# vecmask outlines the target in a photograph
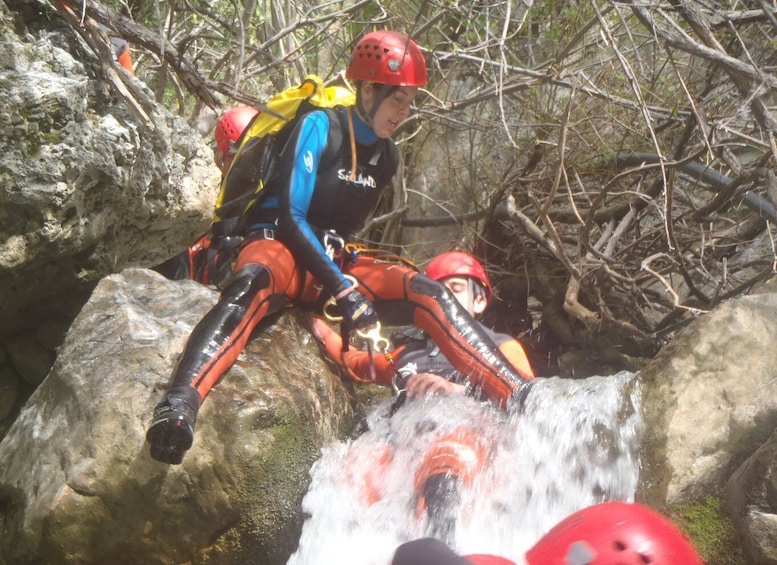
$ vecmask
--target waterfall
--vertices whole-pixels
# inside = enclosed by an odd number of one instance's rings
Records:
[[[311,471],[311,484],[302,504],[307,516],[297,550],[286,565],[317,565],[323,563],[362,565],[388,565],[398,544],[429,535],[442,538],[461,554],[486,553],[500,555],[522,564],[524,553],[549,529],[574,511],[607,500],[633,501],[638,479],[638,437],[641,426],[638,381],[633,373],[623,372],[614,375],[574,380],[557,378],[537,379],[521,412],[506,412],[470,398],[433,396],[407,401],[393,417],[389,417],[390,399],[376,406],[367,419],[369,430],[355,439],[327,446]],[[446,438],[457,438],[474,447],[458,451],[460,457],[478,468],[469,481],[460,481],[445,509],[447,521],[431,518],[419,506],[414,485],[417,472],[421,475],[426,456]]]

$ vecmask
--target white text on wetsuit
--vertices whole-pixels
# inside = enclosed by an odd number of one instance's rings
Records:
[[[376,182],[372,176],[365,176],[360,172],[355,178],[352,182],[355,184],[371,188],[377,188]],[[342,181],[350,181],[350,171],[346,169],[338,169],[338,179]]]

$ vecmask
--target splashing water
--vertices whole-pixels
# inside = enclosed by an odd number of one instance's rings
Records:
[[[346,565],[388,565],[398,544],[429,535],[440,537],[440,531],[418,505],[416,476],[425,476],[427,454],[445,438],[455,437],[475,447],[458,451],[460,456],[476,467],[477,452],[485,457],[470,481],[460,481],[458,502],[449,508],[456,523],[452,530],[443,530],[443,539],[460,554],[487,553],[506,557],[520,564],[526,551],[552,526],[579,509],[608,500],[633,501],[638,479],[638,437],[640,430],[639,390],[633,373],[622,372],[612,376],[576,380],[553,378],[537,380],[521,413],[507,413],[467,397],[433,397],[409,401],[389,419],[390,400],[380,404],[368,418],[369,431],[357,439],[328,446],[311,471],[311,484],[302,506],[307,515],[297,551],[286,565],[318,565],[325,562]]]

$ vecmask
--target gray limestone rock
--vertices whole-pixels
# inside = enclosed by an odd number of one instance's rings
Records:
[[[0,338],[22,330],[38,328],[49,317],[62,314],[72,320],[99,279],[130,266],[151,266],[184,248],[209,225],[220,175],[205,140],[181,118],[172,115],[161,106],[150,107],[154,129],[141,124],[96,76],[73,31],[41,9],[23,18],[2,3],[0,9],[0,155],[0,304]],[[153,101],[153,94],[138,80],[137,84]],[[79,61],[73,53],[84,55]]]
[[[34,393],[0,445],[0,526],[0,553],[15,564],[41,560],[48,563],[181,563],[209,556],[270,564],[283,564],[295,546],[301,519],[298,505],[307,487],[309,468],[319,455],[321,446],[350,426],[351,411],[345,387],[321,362],[317,347],[290,310],[273,326],[253,338],[242,357],[205,400],[201,409],[193,446],[180,466],[170,466],[151,460],[144,436],[155,404],[160,400],[189,332],[218,297],[211,289],[190,281],[172,282],[147,269],[130,269],[102,280],[70,329],[52,371]]]
[[[777,426],[777,352],[777,287],[770,284],[759,293],[730,300],[699,318],[676,337],[640,374],[644,389],[643,404],[647,433],[642,448],[646,499],[659,506],[701,499],[706,493],[722,495],[729,477],[772,433]]]
[[[737,527],[756,565],[777,564],[777,434],[773,434],[771,438],[764,444],[744,463],[738,468],[728,481],[727,501]]]

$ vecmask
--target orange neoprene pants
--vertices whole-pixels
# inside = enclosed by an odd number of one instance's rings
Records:
[[[321,285],[296,262],[289,249],[279,240],[260,239],[250,241],[243,247],[237,259],[233,280],[224,288],[219,301],[197,325],[190,336],[174,376],[172,386],[193,386],[203,399],[218,380],[238,358],[255,327],[268,315],[278,311],[290,302],[303,308],[312,310],[320,306],[323,299]],[[482,389],[489,398],[507,398],[523,389],[528,382],[510,365],[490,338],[484,333],[443,285],[425,277],[409,267],[369,256],[360,256],[353,262],[345,265],[343,272],[356,278],[361,292],[372,301],[380,319],[386,325],[416,325],[427,332],[454,366]]]

